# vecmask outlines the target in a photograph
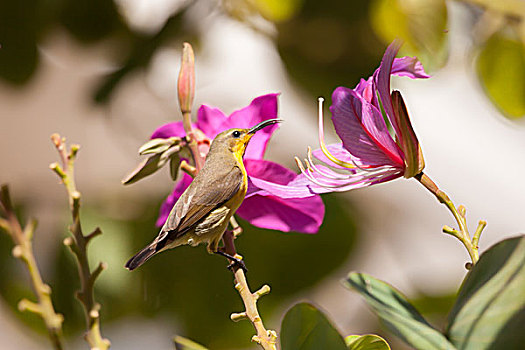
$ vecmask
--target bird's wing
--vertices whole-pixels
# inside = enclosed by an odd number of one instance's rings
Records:
[[[209,182],[209,176],[206,180],[206,174],[202,173],[203,176],[198,179],[196,178],[184,193],[178,200],[170,214],[162,231],[170,233],[170,240],[178,237],[190,229],[215,208],[231,199],[239,190],[243,181],[243,174],[240,168],[235,166],[229,171],[222,174],[213,174],[214,181]],[[203,180],[208,182],[205,186],[201,183]]]

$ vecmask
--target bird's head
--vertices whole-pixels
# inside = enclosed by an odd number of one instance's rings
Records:
[[[254,135],[258,131],[262,129],[267,126],[278,123],[283,121],[279,119],[268,119],[248,129],[235,128],[224,131],[216,136],[211,146],[212,148],[216,148],[227,149],[241,159],[244,154],[247,146],[250,140]]]

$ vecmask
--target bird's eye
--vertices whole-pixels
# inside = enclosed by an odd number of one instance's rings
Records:
[[[236,138],[240,137],[241,133],[240,131],[236,130],[232,132],[232,136],[235,138]]]

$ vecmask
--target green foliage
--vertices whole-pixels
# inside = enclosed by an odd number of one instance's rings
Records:
[[[300,303],[293,306],[285,315],[281,327],[281,350],[317,350],[321,349],[338,350],[390,350],[388,343],[382,338],[376,335],[352,335],[348,336],[344,339],[334,327],[324,314],[311,304],[305,303]]]
[[[478,74],[481,84],[488,96],[501,112],[509,118],[520,118],[525,116],[525,47],[523,42],[517,36],[507,35],[508,32],[498,32],[485,42],[480,52],[476,63]]]
[[[189,339],[179,336],[175,336],[173,340],[175,346],[175,350],[208,350],[205,347]]]
[[[402,294],[387,284],[364,274],[351,273],[345,284],[360,293],[378,316],[392,332],[416,349],[457,349],[474,350],[492,349],[521,349],[525,343],[525,334],[522,328],[525,323],[525,235],[501,241],[482,254],[479,261],[467,275],[458,294],[455,304],[449,316],[449,325],[446,332],[447,338],[430,326]]]
[[[281,350],[317,350],[321,349],[340,350],[347,350],[344,339],[321,312],[313,306],[306,303],[299,303],[291,308],[286,314],[283,320],[281,328]]]
[[[368,275],[354,272],[349,274],[345,284],[346,286],[355,290],[364,297],[367,303],[390,330],[414,348],[423,350],[440,349],[455,349],[442,334],[431,326],[407,300],[406,297],[389,285]]]
[[[361,335],[363,336],[355,335],[346,336],[345,340],[348,350],[390,350],[390,346],[388,344],[384,339],[376,335],[371,334],[367,335]]]
[[[461,288],[455,305],[449,317],[450,324],[447,330],[447,334],[452,343],[462,350],[474,349],[478,350],[489,349],[515,349],[522,348],[525,343],[525,333],[522,328],[525,323],[525,236],[521,236],[499,242],[484,253],[478,262],[466,277]]]
[[[401,49],[403,55],[417,56],[427,71],[435,70],[442,67],[446,62],[448,53],[447,44],[447,10],[445,0],[408,1],[400,0],[375,0],[370,11],[370,16],[373,29],[382,40],[387,44],[400,37],[405,42]]]

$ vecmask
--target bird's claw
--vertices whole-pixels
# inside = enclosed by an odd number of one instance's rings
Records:
[[[226,267],[234,272],[235,272],[235,270],[239,268],[242,269],[245,273],[248,271],[244,262],[240,256],[236,254],[237,255],[233,256],[221,250],[219,250],[215,252],[215,253],[223,256],[229,259],[232,262]]]
[[[233,271],[233,272],[238,268],[242,269],[246,274],[248,271],[244,262],[244,261],[235,257],[232,257],[235,259],[230,259],[233,261],[226,267],[229,269]]]

